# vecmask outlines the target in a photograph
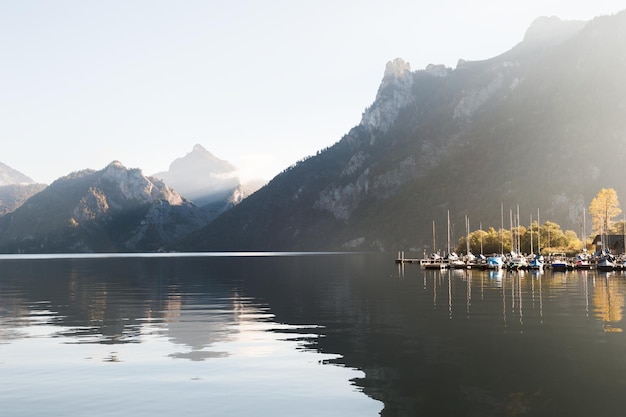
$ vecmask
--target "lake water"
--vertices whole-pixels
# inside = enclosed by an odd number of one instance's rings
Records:
[[[623,416],[626,411],[626,339],[623,316],[626,276],[619,273],[601,274],[594,271],[554,273],[463,271],[424,271],[414,264],[399,268],[390,254],[216,254],[191,256],[9,257],[0,257],[0,416],[208,416]]]

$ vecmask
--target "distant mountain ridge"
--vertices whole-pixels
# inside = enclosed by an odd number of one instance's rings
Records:
[[[34,182],[31,178],[16,170],[1,162],[0,163],[0,186],[22,184],[33,184]]]
[[[32,197],[23,205],[0,219],[0,248],[4,252],[135,252],[159,250],[208,223],[207,215],[157,179],[143,176],[139,169],[127,169],[117,160],[100,171],[83,170],[58,179],[45,189]]]
[[[28,198],[44,189],[47,186],[43,184],[35,184],[31,178],[1,162],[0,163],[0,217],[16,209],[24,203]]]
[[[123,252],[164,250],[183,237],[207,224],[218,215],[242,201],[251,191],[240,184],[233,165],[214,156],[200,145],[196,145],[190,153],[172,163],[169,171],[155,175],[167,179],[168,184],[155,176],[145,177],[139,169],[128,169],[116,160],[100,171],[88,169],[72,173],[55,181],[48,187],[41,184],[14,184],[0,187],[0,226],[0,252]],[[7,179],[26,182],[29,178],[6,166]],[[170,182],[196,200],[194,204],[170,186]]]
[[[501,222],[500,208],[520,207],[523,225],[540,209],[543,221],[550,220],[580,232],[583,210],[600,188],[611,187],[626,196],[621,167],[626,165],[626,12],[582,22],[566,22],[552,18],[538,18],[529,29],[523,41],[505,53],[487,60],[472,62],[460,60],[455,70],[435,65],[414,72],[401,58],[388,63],[374,102],[364,113],[361,123],[331,147],[283,172],[268,185],[183,242],[181,249],[219,250],[418,249],[431,250],[433,219],[438,223],[440,236],[444,234],[445,214],[450,209],[453,225],[463,224],[466,213],[475,224],[499,226]],[[465,227],[456,227],[454,232],[457,239]]]
[[[196,144],[190,153],[173,161],[167,171],[156,173],[152,176],[160,179],[196,205],[205,209],[214,217],[222,213],[240,202],[248,195],[258,189],[260,185],[250,187],[241,184],[236,167],[229,162],[218,158],[199,144]]]
[[[222,199],[224,194],[231,193],[239,184],[236,174],[236,168],[229,162],[216,157],[200,145],[196,144],[191,152],[183,157],[175,159],[170,165],[169,170],[150,175],[162,180],[190,200],[200,206],[218,199]]]
[[[581,234],[583,211],[600,188],[614,187],[620,195],[626,195],[626,184],[622,180],[626,154],[626,12],[582,22],[564,22],[554,18],[539,18],[531,25],[523,41],[501,55],[482,61],[460,61],[455,69],[436,64],[417,71],[400,58],[388,62],[374,101],[364,112],[360,123],[332,146],[288,168],[247,199],[233,167],[196,144],[192,152],[172,163],[169,171],[149,177],[116,161],[99,171],[84,170],[65,176],[28,198],[23,188],[14,192],[23,199],[0,218],[0,252],[136,252],[170,250],[202,251],[277,250],[433,250],[432,226],[435,221],[439,246],[445,233],[446,213],[450,211],[453,242],[464,233],[464,215],[469,216],[473,230],[479,225],[500,227],[502,213],[519,207],[524,225],[540,210],[542,222],[550,220]],[[0,164],[0,177],[12,187],[22,187],[27,178]]]

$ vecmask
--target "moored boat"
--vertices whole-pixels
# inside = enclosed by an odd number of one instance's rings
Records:
[[[615,258],[612,256],[608,250],[604,250],[600,255],[597,260],[596,267],[598,271],[614,271],[616,266],[615,262]]]
[[[495,255],[487,258],[486,263],[486,268],[490,270],[500,270],[502,269],[504,264],[503,257],[500,255]]]
[[[452,269],[465,269],[467,265],[466,264],[455,252],[451,252],[446,256],[447,266]]]
[[[529,269],[536,270],[538,270],[543,269],[544,265],[544,258],[541,254],[537,253],[529,263]]]
[[[555,271],[566,271],[568,268],[568,264],[565,253],[556,253],[551,255],[551,259],[550,264],[552,270]]]
[[[508,257],[506,264],[508,269],[513,270],[525,269],[528,268],[528,262],[526,258],[522,255],[515,252],[511,252]]]
[[[574,269],[582,270],[586,270],[591,269],[591,263],[589,257],[589,256],[586,251],[584,251],[576,255],[573,267],[574,267]]]
[[[436,253],[432,253],[428,258],[422,260],[420,263],[421,266],[426,269],[444,269],[445,265],[444,261],[440,255]]]

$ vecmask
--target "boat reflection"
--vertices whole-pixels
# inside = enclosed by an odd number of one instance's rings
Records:
[[[547,289],[552,297],[564,297],[574,290],[579,291],[584,300],[584,315],[602,322],[603,332],[620,332],[626,295],[624,285],[609,273],[598,273],[589,270],[553,271],[533,270],[535,271],[477,270],[450,270],[423,270],[423,289],[432,293],[432,306],[437,309],[441,305],[440,294],[445,294],[447,315],[449,319],[456,319],[462,302],[464,309],[464,318],[472,318],[474,309],[478,308],[482,309],[481,302],[488,302],[494,295],[494,290],[498,290],[502,308],[502,321],[505,328],[510,328],[513,324],[520,328],[524,326],[526,320],[533,320],[540,324],[544,323],[544,297]],[[480,298],[473,298],[473,290],[480,289]]]

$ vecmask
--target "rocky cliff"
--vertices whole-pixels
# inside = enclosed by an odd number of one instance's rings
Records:
[[[160,249],[208,223],[207,215],[157,179],[144,176],[139,169],[128,169],[116,160],[100,171],[86,170],[73,173],[56,181],[43,191],[33,196],[20,208],[0,219],[0,247],[6,252],[55,252],[154,251]]]
[[[537,19],[519,44],[501,55],[484,61],[460,61],[455,69],[434,65],[415,71],[400,58],[387,63],[374,103],[365,110],[361,122],[333,146],[283,172],[262,189],[197,233],[180,247],[189,248],[242,250],[261,249],[369,249],[424,248],[432,241],[432,220],[445,225],[445,211],[450,210],[453,224],[463,224],[466,213],[475,224],[500,226],[500,207],[519,207],[525,218],[539,209],[543,218],[576,230],[580,226],[585,205],[601,187],[615,187],[619,194],[626,194],[620,167],[626,163],[625,147],[626,71],[626,12],[585,22],[565,22],[554,18]]]

